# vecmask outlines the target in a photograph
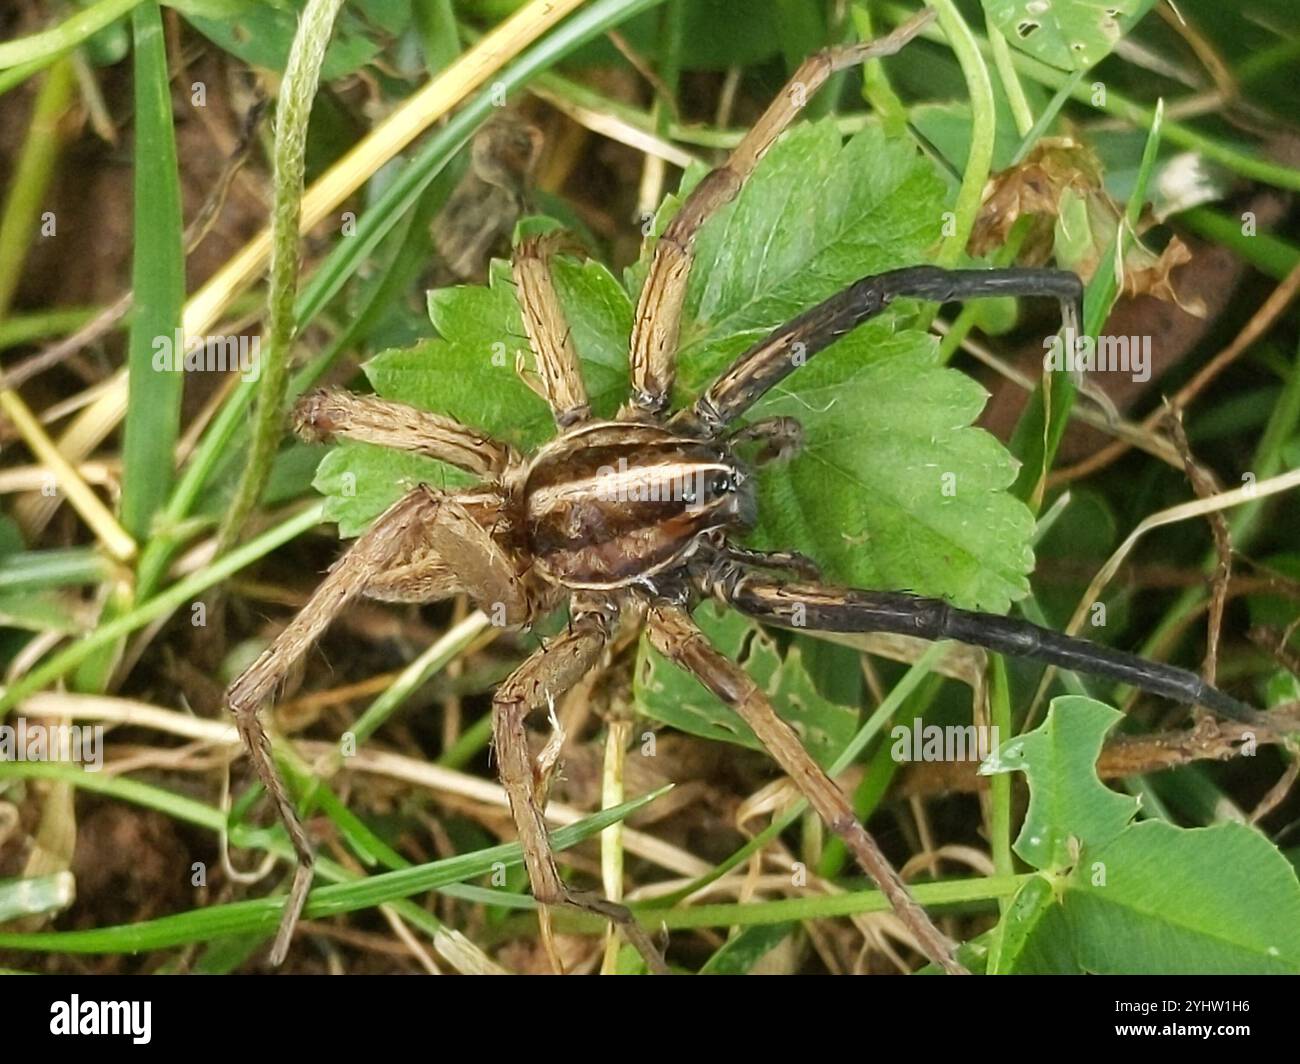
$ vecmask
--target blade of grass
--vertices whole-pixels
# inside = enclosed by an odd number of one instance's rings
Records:
[[[220,810],[162,789],[121,777],[88,774],[74,765],[47,763],[28,776],[73,785],[163,813],[176,820],[203,828],[218,834],[225,830],[226,818]],[[384,904],[403,920],[427,934],[440,954],[462,973],[473,974],[498,970],[482,952],[459,932],[446,926],[435,916],[411,901],[403,899]],[[241,847],[266,850],[292,860],[292,849],[283,830],[250,828],[236,822],[230,829],[230,837]],[[329,882],[355,882],[363,877],[324,857],[317,862],[317,875]],[[268,936],[260,935],[248,947],[248,953],[256,948],[257,940]],[[0,779],[6,778],[0,766]]]
[[[128,402],[124,428],[121,523],[138,541],[148,540],[153,519],[169,495],[173,477],[173,454],[179,431],[184,376],[175,360],[156,370],[154,361],[159,342],[170,344],[180,326],[185,290],[183,227],[167,56],[160,8],[151,0],[133,10],[135,133],[134,164],[134,236],[132,282],[136,306],[128,337]]]
[[[113,565],[93,548],[70,548],[19,552],[0,558],[0,592],[31,592],[60,587],[97,584],[113,575]]]
[[[905,105],[892,87],[882,59],[875,58],[867,60],[862,69],[862,96],[881,117],[885,129],[892,136],[902,136],[907,127],[907,111]],[[851,4],[850,14],[859,40],[870,41],[875,35],[870,8],[864,1]]]
[[[1291,242],[1273,233],[1259,231],[1249,236],[1245,231],[1244,218],[1230,216],[1202,205],[1176,215],[1177,220],[1199,235],[1226,246],[1257,269],[1277,281],[1283,281],[1300,263],[1300,250]]]
[[[0,221],[0,319],[6,316],[21,277],[28,250],[38,230],[38,221],[62,142],[59,125],[71,102],[76,73],[69,60],[54,65],[44,80],[37,94],[28,133],[16,160]]]
[[[185,292],[184,240],[167,55],[160,9],[154,0],[147,0],[132,11],[135,121],[133,225],[133,288],[135,309],[128,334],[128,396],[124,427],[122,491],[119,513],[125,529],[139,542],[149,541],[154,518],[165,501],[173,480],[173,453],[179,435],[184,378],[180,351],[172,350],[161,366],[155,365],[156,353],[167,353],[179,331]],[[94,653],[78,668],[73,685],[78,691],[105,691],[124,648],[119,640]],[[136,591],[125,576],[109,584],[101,624],[128,611]]]
[[[1020,164],[1034,146],[1046,133],[1058,116],[1065,103],[1086,72],[1079,69],[1058,89],[1036,122],[1024,136],[1012,160],[1012,166]]]
[[[43,310],[13,315],[0,323],[0,351],[56,336],[61,336],[69,334],[97,316],[101,308],[79,307]]]
[[[1002,33],[994,24],[986,7],[985,14],[986,32],[1002,87],[1009,103],[1018,132],[1022,138],[1026,137],[1035,125],[1032,111],[1012,59],[1010,47]]]

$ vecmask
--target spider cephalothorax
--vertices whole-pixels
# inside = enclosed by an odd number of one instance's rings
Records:
[[[725,443],[684,435],[654,424],[614,421],[586,423],[570,430],[540,450],[529,466],[523,485],[522,506],[529,550],[545,573],[561,585],[574,589],[655,588],[655,577],[685,562],[709,532],[730,528],[743,531],[753,527],[757,512],[752,480]]]
[[[793,552],[755,552],[731,538],[753,526],[757,517],[752,472],[736,448],[757,442],[753,463],[789,453],[798,442],[799,427],[788,417],[739,423],[765,393],[828,345],[902,296],[939,302],[992,295],[1047,296],[1060,302],[1068,331],[1077,328],[1081,283],[1072,273],[1045,269],[947,270],[921,266],[866,277],[774,330],[739,357],[688,408],[669,410],[679,327],[695,237],[709,213],[734,197],[767,148],[833,70],[900,48],[931,17],[928,11],[880,42],[821,53],[804,62],[792,79],[804,91],[782,93],[727,160],[696,186],[656,243],[636,311],[629,358],[632,399],[614,420],[592,420],[578,356],[550,278],[548,240],[527,239],[514,251],[513,278],[539,385],[557,425],[557,438],[528,456],[448,417],[373,398],[331,390],[307,396],[295,410],[295,428],[310,439],[346,437],[432,456],[480,477],[480,486],[459,493],[412,485],[339,560],[303,610],[229,690],[229,705],[293,838],[301,864],[273,956],[282,959],[311,879],[312,849],[275,770],[257,711],[292,665],[348,602],[362,595],[392,601],[428,602],[464,592],[499,625],[526,626],[568,601],[569,626],[521,665],[496,691],[493,709],[494,749],[538,902],[581,906],[614,919],[655,967],[659,955],[624,908],[572,890],[561,879],[542,817],[550,762],[539,772],[531,757],[524,720],[549,706],[600,661],[620,619],[643,624],[652,646],[695,677],[741,717],[888,898],[927,957],[951,972],[961,971],[951,943],[920,910],[848,803],[745,670],[715,649],[691,618],[691,607],[708,595],[768,623],[817,631],[889,631],[965,642],[1122,680],[1155,693],[1247,718],[1253,711],[1189,673],[1007,618],[970,612],[904,593],[835,587],[819,583],[813,562]]]

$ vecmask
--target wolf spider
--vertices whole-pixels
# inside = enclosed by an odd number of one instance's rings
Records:
[[[1017,621],[907,594],[824,586],[812,561],[793,552],[757,552],[731,542],[757,520],[754,479],[735,444],[757,440],[764,460],[797,447],[800,427],[791,418],[768,418],[729,430],[760,398],[806,360],[901,297],[946,301],[987,296],[1048,296],[1059,300],[1067,328],[1077,328],[1081,283],[1073,273],[1047,269],[948,270],[921,266],[866,277],[783,325],[746,351],[686,409],[669,412],[676,347],[695,235],[712,212],[733,199],[768,148],[833,71],[900,49],[928,20],[928,11],[876,42],[833,49],[811,56],[727,159],[693,189],[656,244],[636,311],[630,351],[631,398],[612,421],[592,419],[577,353],[548,272],[549,240],[527,239],[514,251],[512,271],[527,337],[559,434],[530,456],[447,417],[333,389],[304,396],[294,411],[295,430],[312,440],[345,437],[435,457],[481,478],[478,487],[452,494],[420,483],[392,505],[333,567],[305,607],[228,691],[228,702],[257,769],[291,835],[299,863],[271,959],[282,961],[312,878],[312,847],[273,762],[258,709],[324,629],[357,596],[421,604],[463,593],[505,625],[526,627],[569,601],[568,628],[525,661],[496,691],[492,709],[495,752],[549,946],[548,906],[563,904],[598,913],[619,925],[656,970],[663,970],[657,949],[621,905],[569,889],[558,872],[542,814],[554,755],[534,765],[524,727],[529,713],[549,706],[599,662],[621,618],[643,625],[654,648],[694,676],[742,718],[892,904],[928,958],[949,972],[962,972],[950,941],[918,906],[838,788],[815,762],[746,671],[715,649],[690,616],[694,603],[711,596],[767,624],[823,632],[889,632],[964,642],[1122,681],[1143,690],[1238,717],[1254,712],[1188,672]]]

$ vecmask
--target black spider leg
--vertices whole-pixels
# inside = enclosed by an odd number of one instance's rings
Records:
[[[890,632],[934,641],[948,639],[1009,655],[1028,658],[1068,670],[1111,679],[1180,703],[1201,705],[1223,716],[1262,726],[1268,722],[1264,714],[1207,683],[1195,673],[1061,633],[1019,619],[956,608],[943,601],[895,592],[882,592],[808,584],[782,583],[736,567],[716,572],[711,591],[743,613],[779,627],[816,632]]]
[[[713,435],[746,411],[777,383],[846,333],[887,308],[896,298],[908,297],[937,302],[1001,296],[1057,298],[1069,342],[1079,335],[1083,286],[1079,278],[1069,271],[1029,268],[951,270],[921,265],[865,277],[781,326],[743,353],[721,374],[689,410],[677,416],[676,423]]]

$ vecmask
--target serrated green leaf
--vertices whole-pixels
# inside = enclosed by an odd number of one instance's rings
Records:
[[[1033,516],[1004,490],[1015,480],[1017,465],[994,438],[970,427],[987,396],[970,378],[938,366],[934,341],[922,333],[903,330],[892,314],[855,331],[800,368],[754,410],[754,417],[790,415],[803,422],[805,447],[790,464],[765,468],[760,474],[761,516],[755,542],[774,549],[795,546],[813,556],[834,581],[943,596],[959,604],[1001,612],[1027,592]],[[678,382],[689,397],[697,393],[726,365],[768,330],[869,273],[923,261],[942,231],[943,185],[909,138],[890,138],[871,126],[843,144],[830,122],[796,127],[775,145],[734,203],[718,212],[700,233],[684,312]],[[680,205],[680,196],[668,199],[654,222],[660,232]],[[628,285],[636,291],[644,279],[645,261],[628,272]],[[688,190],[704,173],[697,168],[682,184]]]
[[[1082,695],[1053,698],[1045,721],[1036,729],[1010,740],[988,757],[979,772],[986,775],[1023,770],[1029,779],[1030,801],[1021,833],[1014,844],[1015,852],[1033,867],[1048,871],[1062,871],[1073,867],[1079,846],[1101,847],[1121,833],[1137,814],[1138,801],[1108,789],[1097,777],[1095,766],[1105,735],[1122,716],[1116,709]]]
[[[1064,70],[1086,69],[1098,63],[1110,53],[1118,41],[1154,6],[1155,0],[983,0],[984,7],[991,21],[1014,47],[1046,63]]]
[[[837,704],[821,695],[804,665],[800,647],[794,646],[782,657],[775,642],[758,625],[738,613],[707,602],[696,611],[695,619],[717,648],[733,660],[737,660],[771,699],[779,715],[794,727],[807,751],[822,765],[829,765],[854,735],[859,720],[856,708]],[[709,739],[731,742],[762,751],[764,747],[736,714],[702,686],[695,677],[684,672],[656,652],[643,637],[639,650],[633,685],[638,707],[645,715],[686,732]]]
[[[1006,493],[1019,468],[997,439],[970,424],[982,409],[987,393],[967,376],[937,364],[937,343],[918,331],[893,332],[889,320],[862,327],[808,363],[757,408],[755,416],[791,415],[804,425],[804,448],[791,462],[767,467],[760,478],[760,524],[755,541],[772,549],[796,545],[817,560],[830,580],[945,597],[961,605],[1003,612],[1029,589],[1026,574],[1032,567],[1032,515],[1023,504]]]

